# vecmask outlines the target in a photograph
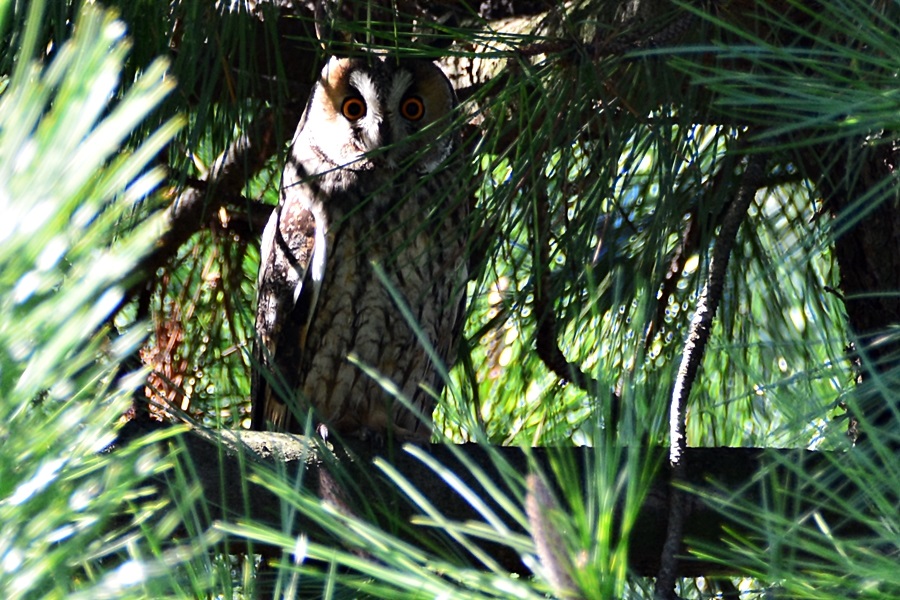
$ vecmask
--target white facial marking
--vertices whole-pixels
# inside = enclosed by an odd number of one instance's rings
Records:
[[[390,110],[398,114],[401,100],[403,99],[412,83],[412,74],[402,69],[394,74],[389,96],[388,103]]]
[[[356,122],[356,126],[360,128],[363,147],[359,150],[366,152],[373,150],[382,144],[380,137],[379,127],[384,117],[383,108],[378,98],[377,90],[369,74],[355,69],[350,75],[349,82],[359,92],[366,104],[366,115]]]
[[[391,114],[390,124],[392,138],[395,143],[403,142],[409,136],[409,131],[406,126],[407,121],[401,114],[400,106],[403,99],[407,94],[413,82],[413,75],[407,70],[398,70],[393,76],[387,100],[387,107]],[[391,167],[395,167],[398,161],[402,161],[405,155],[410,151],[409,147],[393,150],[388,153],[388,163]]]

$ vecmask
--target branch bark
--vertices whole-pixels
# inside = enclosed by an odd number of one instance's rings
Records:
[[[220,522],[236,522],[247,515],[280,531],[284,528],[282,504],[277,496],[247,475],[257,468],[277,469],[281,477],[301,477],[307,492],[326,497],[332,491],[319,489],[322,471],[339,472],[338,480],[356,483],[346,488],[345,502],[359,510],[352,514],[372,514],[380,509],[396,526],[396,518],[408,524],[417,511],[370,462],[377,456],[386,457],[450,522],[483,521],[476,511],[443,478],[400,447],[388,445],[373,453],[372,447],[357,443],[327,451],[302,437],[275,433],[240,431],[192,432],[167,440],[165,452],[179,451],[197,478],[206,506],[194,513],[205,528]],[[726,549],[726,531],[749,536],[765,528],[761,517],[774,506],[789,506],[792,515],[817,514],[828,523],[834,536],[863,536],[872,534],[863,524],[844,514],[828,510],[830,493],[847,498],[856,491],[854,485],[835,474],[840,455],[814,451],[746,448],[689,448],[684,452],[692,467],[682,484],[694,491],[685,494],[684,523],[686,550],[702,546],[705,556],[716,556],[716,548]],[[496,453],[518,473],[550,472],[550,454],[561,449],[536,448],[526,451],[510,447],[490,448],[471,444],[455,447],[432,445],[429,454],[486,502],[513,532],[523,530],[489,495],[453,450],[461,450],[465,458],[498,483],[503,480],[490,455]],[[648,458],[660,466],[642,504],[634,527],[628,532],[630,569],[638,575],[656,575],[666,534],[671,483],[665,447],[647,448]],[[523,574],[528,572],[519,555],[499,540],[479,542],[491,557],[511,572]],[[685,577],[725,573],[722,563],[685,554],[678,563],[677,574]],[[585,482],[596,481],[589,470],[593,448],[569,448]],[[730,519],[716,505],[735,506],[738,501],[761,507]],[[830,482],[827,490],[805,489],[798,493],[798,481],[813,477]],[[175,499],[165,473],[154,477],[158,495]],[[428,529],[411,527],[399,529],[398,534],[420,544]],[[117,444],[121,446],[146,431],[125,427]],[[302,532],[321,540],[322,532],[306,527],[299,521],[295,535]],[[228,539],[229,549],[233,553],[242,540]],[[619,529],[620,510],[616,513],[615,530]],[[267,549],[256,546],[253,551],[266,553]]]
[[[727,267],[738,231],[755,196],[763,177],[766,158],[762,155],[757,154],[750,156],[736,197],[726,210],[719,235],[713,249],[707,282],[702,291],[693,316],[674,385],[670,405],[670,440],[669,461],[673,482],[684,480],[688,472],[689,462],[684,455],[686,450],[686,422],[685,413],[692,388],[710,336],[713,321],[722,297]],[[660,570],[656,579],[655,597],[661,600],[674,598],[677,573],[678,554],[683,542],[686,492],[676,487],[670,495],[669,515],[666,540],[664,544]]]
[[[896,428],[900,407],[896,396],[878,391],[896,388],[897,367],[900,363],[900,339],[891,331],[900,321],[900,234],[900,211],[897,206],[900,195],[896,174],[900,161],[900,145],[896,141],[885,143],[896,132],[886,132],[884,139],[854,140],[815,147],[805,157],[805,171],[818,180],[824,199],[824,208],[832,213],[835,235],[834,255],[840,267],[840,285],[849,323],[854,334],[855,355],[850,355],[859,370],[859,382],[875,382],[874,389],[863,390],[852,409],[848,434],[860,444],[867,438],[867,430],[888,432]],[[900,440],[886,435],[884,441],[900,452]],[[858,419],[867,421],[861,428]]]
[[[261,169],[264,164],[288,138],[280,139],[276,132],[289,132],[291,128],[275,122],[279,118],[286,122],[299,120],[299,115],[275,115],[268,111],[245,134],[240,136],[220,155],[205,177],[178,195],[166,211],[167,228],[153,251],[144,258],[137,270],[148,276],[153,276],[157,269],[165,264],[192,235],[207,226],[211,217],[223,206],[241,207],[247,205],[242,192],[248,180]],[[269,208],[263,216],[266,220],[269,215]]]

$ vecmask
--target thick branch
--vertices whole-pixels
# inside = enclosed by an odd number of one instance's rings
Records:
[[[356,446],[327,455],[305,446],[303,438],[273,433],[223,431],[219,442],[206,434],[190,433],[177,438],[189,460],[209,507],[196,515],[206,515],[206,528],[221,520],[233,522],[251,514],[254,520],[282,530],[282,506],[278,498],[248,477],[251,463],[281,469],[282,477],[302,477],[307,491],[320,495],[318,484],[324,465],[336,459],[340,462],[340,480],[356,483],[345,490],[348,504],[361,509],[357,515],[381,512],[408,523],[417,512],[394,491],[394,484],[379,477],[369,459],[359,458],[373,455],[370,447]],[[709,556],[715,556],[715,547],[725,549],[724,529],[747,535],[754,530],[753,519],[762,515],[764,485],[777,480],[784,488],[764,490],[768,507],[781,505],[776,498],[783,495],[794,514],[818,513],[832,528],[833,535],[864,535],[870,532],[863,525],[842,514],[828,513],[829,501],[824,492],[805,488],[798,494],[795,488],[798,472],[830,482],[828,490],[845,498],[854,493],[851,484],[834,478],[832,462],[839,457],[817,452],[750,448],[688,448],[685,455],[692,466],[685,484],[730,505],[733,499],[760,505],[760,510],[730,521],[697,494],[686,494],[684,530],[688,548],[702,545]],[[649,458],[661,466],[642,504],[638,519],[629,533],[630,567],[637,574],[651,576],[656,573],[666,532],[670,487],[665,448],[651,448]],[[483,521],[477,513],[437,474],[399,447],[386,446],[377,453],[392,457],[391,462],[449,521]],[[488,449],[473,444],[457,447],[495,482],[503,481],[489,454],[495,452],[519,474],[535,471],[522,449],[506,447]],[[521,531],[477,481],[472,471],[447,446],[433,445],[428,452],[494,509],[512,530]],[[493,558],[511,572],[528,572],[519,555],[499,541],[482,543]],[[723,572],[722,565],[696,558],[686,558],[678,562],[678,575],[690,576]],[[595,450],[590,448],[570,448],[585,482],[597,481],[587,464]],[[551,449],[530,449],[545,475],[551,471],[547,466]],[[413,527],[397,533],[420,543],[429,530]],[[157,481],[162,496],[170,494],[164,474]],[[314,537],[322,532],[304,531]]]
[[[167,211],[168,222],[170,226],[159,243],[155,252],[148,257],[147,263],[160,265],[170,256],[174,250],[197,230],[197,224],[203,221],[203,214],[213,214],[227,202],[239,199],[246,183],[274,153],[282,141],[275,138],[275,131],[289,129],[274,127],[275,116],[270,112],[260,119],[261,125],[254,126],[250,133],[240,136],[220,155],[207,175],[200,184],[187,189],[177,197]]]
[[[179,247],[189,240],[192,235],[208,226],[221,207],[247,208],[248,201],[242,194],[247,182],[282,145],[287,140],[278,137],[278,133],[290,131],[290,127],[285,127],[272,112],[267,112],[248,131],[237,139],[218,158],[206,176],[201,180],[194,182],[176,197],[166,211],[167,228],[157,243],[153,251],[144,258],[136,270],[143,277],[133,285],[132,293],[178,252]],[[280,117],[285,121],[295,122],[297,115],[289,114]],[[255,221],[255,215],[247,214],[248,218]],[[265,219],[271,210],[265,210]]]

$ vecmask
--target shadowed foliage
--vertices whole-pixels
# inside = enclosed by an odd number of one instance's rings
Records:
[[[321,7],[317,24],[311,2],[269,1],[0,2],[0,411],[0,587],[3,597],[595,597],[886,598],[900,594],[897,449],[900,297],[897,114],[898,7],[881,1],[684,3],[615,1],[438,3],[349,1]],[[353,449],[352,458],[317,447],[286,460],[276,438],[242,445],[215,432],[248,428],[259,237],[274,205],[290,139],[325,56],[365,49],[436,59],[457,89],[461,104],[451,128],[461,132],[464,173],[446,201],[470,205],[466,325],[434,417],[434,453],[421,446]],[[673,552],[659,549],[671,487],[660,447],[668,446],[670,402],[691,321],[703,290],[720,290],[707,344],[680,413],[687,446],[745,448],[691,453],[675,485],[685,488],[687,525]],[[650,576],[667,558],[689,552],[708,578],[680,578],[655,590]],[[722,281],[710,282],[713,247],[726,230],[737,230]],[[456,504],[437,504],[414,468],[430,472]],[[742,198],[752,200],[741,222],[724,225],[731,206]],[[706,509],[715,515],[716,530],[691,529]],[[750,448],[808,449],[808,454],[761,453]],[[732,478],[734,464],[754,465],[746,478]],[[271,514],[251,512],[264,501]]]

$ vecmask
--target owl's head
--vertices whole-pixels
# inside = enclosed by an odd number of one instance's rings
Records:
[[[433,62],[419,59],[398,60],[389,56],[371,55],[365,58],[331,58],[324,67],[311,95],[294,144],[306,145],[321,159],[331,163],[330,168],[340,167],[360,171],[382,168],[409,168],[413,166],[420,172],[429,172],[449,155],[453,147],[453,136],[447,135],[448,116],[456,104],[455,94],[447,77]]]

